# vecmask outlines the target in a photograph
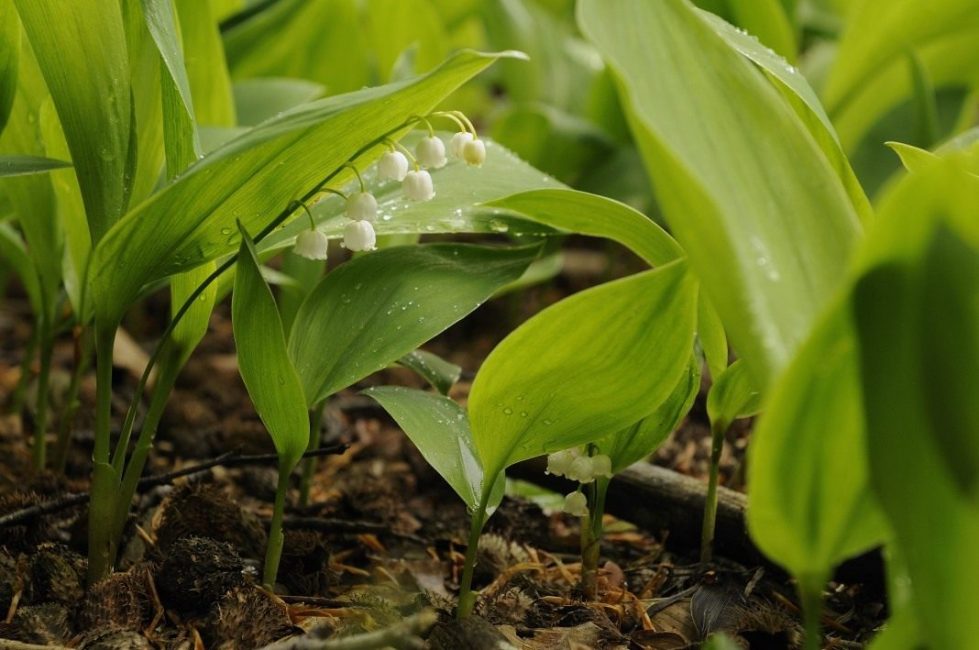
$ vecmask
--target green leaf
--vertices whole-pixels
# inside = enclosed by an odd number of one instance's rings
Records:
[[[976,434],[979,411],[974,398],[979,376],[979,232],[973,212],[979,195],[979,178],[963,172],[960,160],[943,161],[905,179],[883,203],[880,220],[868,238],[867,267],[852,296],[859,345],[862,386],[865,398],[872,483],[893,530],[894,543],[906,567],[911,593],[905,611],[913,613],[922,637],[935,647],[969,647],[975,643],[971,606],[979,597],[979,563],[973,551],[979,544],[979,451]],[[936,548],[936,534],[941,538],[941,549]]]
[[[253,129],[197,162],[173,182],[129,212],[98,245],[93,253],[91,285],[98,321],[116,322],[144,285],[195,267],[233,251],[238,239],[233,226],[238,218],[248,230],[257,232],[297,197],[313,190],[327,174],[337,172],[354,154],[387,133],[394,133],[410,116],[427,112],[458,86],[500,56],[461,52],[427,76],[404,83],[371,89],[307,104]],[[361,164],[381,152],[376,146]]]
[[[149,31],[158,49],[168,77],[181,101],[184,111],[191,122],[195,121],[193,103],[178,23],[171,0],[141,0],[144,17]],[[206,6],[207,2],[199,3]]]
[[[391,75],[400,54],[411,45],[417,45],[416,68],[421,71],[431,69],[448,54],[448,39],[439,15],[429,0],[367,0],[365,10],[370,51],[375,58],[380,81],[391,81]]]
[[[427,381],[443,395],[448,395],[453,385],[460,379],[462,368],[432,353],[422,350],[415,350],[400,358],[397,363],[402,366],[410,369]]]
[[[746,518],[751,536],[766,555],[790,571],[802,584],[819,587],[829,577],[835,565],[882,542],[885,524],[870,491],[856,350],[847,311],[836,304],[801,348],[778,383],[770,388],[764,411],[755,428],[748,452],[748,483],[752,494]]]
[[[43,173],[53,170],[72,166],[70,162],[37,156],[19,155],[0,155],[0,177],[26,175]]]
[[[514,462],[596,440],[609,432],[622,430],[650,413],[670,396],[687,366],[696,323],[696,286],[682,260],[669,265],[578,293],[542,311],[505,338],[487,358],[476,377],[469,399],[471,425],[487,476],[494,476]]]
[[[339,390],[401,358],[475,309],[501,286],[519,277],[536,255],[538,248],[495,248],[465,245],[437,244],[386,249],[356,258],[328,274],[307,298],[296,317],[289,340],[289,351],[303,384],[308,405],[313,405]]]
[[[272,438],[282,467],[287,471],[299,461],[307,446],[309,431],[306,404],[303,398],[302,385],[287,352],[285,336],[272,293],[262,277],[255,249],[246,232],[242,231],[242,242],[239,254],[232,303],[232,323],[240,373],[254,406]]]
[[[436,191],[435,199],[425,202],[407,202],[398,182],[380,181],[372,171],[364,178],[368,190],[377,198],[379,219],[374,225],[378,235],[459,233],[554,232],[549,228],[541,228],[522,219],[518,220],[482,203],[532,189],[562,187],[560,183],[538,171],[498,144],[482,138],[487,148],[487,159],[481,168],[473,168],[458,160],[451,161],[443,168],[431,172]],[[330,196],[320,201],[311,208],[319,229],[331,238],[340,238],[348,221],[344,214],[346,204],[340,197]],[[269,237],[259,248],[266,251],[293,244],[296,236],[308,227],[308,220],[297,219]],[[422,134],[411,134],[403,142],[410,148]]]
[[[183,44],[183,51],[191,94],[193,98],[196,120],[199,125],[214,127],[231,127],[236,125],[236,114],[231,82],[220,32],[211,7],[212,3],[195,0],[175,0]]]
[[[780,0],[727,0],[730,6],[737,23],[750,33],[756,36],[759,41],[790,61],[795,61],[797,47],[795,30]]]
[[[703,650],[738,650],[742,647],[736,643],[728,636],[722,633],[715,633],[709,638],[703,647]]]
[[[4,129],[16,94],[18,67],[21,44],[21,28],[12,0],[0,0],[0,134]]]
[[[684,0],[623,0],[613,3],[583,0],[578,6],[580,28],[597,45],[621,83],[622,98],[666,218],[722,318],[732,343],[748,364],[761,389],[785,366],[842,280],[860,228],[856,212],[840,179],[794,110],[758,70],[724,42]]]
[[[243,126],[254,126],[286,110],[321,97],[324,93],[324,87],[319,84],[301,79],[275,78],[259,78],[238,81],[233,85],[234,100],[239,124]]]
[[[747,367],[741,360],[737,360],[716,378],[708,394],[707,403],[707,413],[713,427],[725,431],[736,419],[750,417],[757,414],[760,410],[761,395],[755,388]]]
[[[130,170],[131,101],[126,37],[119,3],[100,0],[77,0],[67,3],[56,0],[14,0],[23,24],[62,122],[80,185],[93,241],[98,241],[125,211],[127,198],[127,175]]]
[[[600,453],[608,455],[612,462],[612,473],[616,474],[632,464],[649,456],[680,424],[691,408],[700,390],[701,375],[699,358],[692,358],[689,363],[687,372],[683,374],[668,398],[651,413],[638,422],[624,430],[610,435],[595,442]]]
[[[43,313],[44,303],[40,284],[34,264],[30,258],[25,244],[19,234],[6,223],[0,223],[0,258],[18,275],[34,314],[39,315]]]
[[[485,477],[477,452],[465,410],[448,397],[400,387],[377,387],[366,390],[365,394],[378,401],[405,432],[427,461],[450,485],[471,510],[477,507],[485,488],[484,483]],[[496,508],[502,497],[506,479],[499,477],[493,487],[495,495],[489,502],[489,509]]]
[[[520,193],[487,202],[486,207],[501,210],[567,232],[607,238],[624,245],[650,265],[663,265],[683,257],[683,250],[663,229],[645,215],[626,205],[599,195],[565,189],[539,189]]]

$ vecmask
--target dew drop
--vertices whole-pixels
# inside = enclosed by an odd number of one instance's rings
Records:
[[[510,407],[507,407],[503,409],[504,414],[509,415],[510,415],[514,412],[513,411]]]
[[[508,231],[509,227],[507,223],[499,219],[492,219],[489,223],[489,227],[493,232],[504,233]]]

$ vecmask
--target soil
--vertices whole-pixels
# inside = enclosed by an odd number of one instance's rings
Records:
[[[508,496],[482,536],[475,586],[483,591],[474,616],[461,625],[451,619],[468,531],[467,510],[383,411],[356,392],[367,385],[398,384],[422,387],[422,381],[406,370],[391,368],[334,397],[324,420],[324,445],[345,443],[346,452],[317,458],[309,506],[297,507],[298,488],[292,492],[284,550],[275,594],[258,585],[276,477],[274,463],[218,466],[141,492],[134,506],[114,576],[90,588],[85,587],[86,506],[77,504],[0,530],[0,641],[85,648],[257,648],[297,637],[325,639],[382,630],[429,607],[439,614],[439,623],[423,633],[430,648],[627,648],[664,650],[697,647],[712,631],[727,630],[745,648],[796,648],[802,636],[793,586],[779,571],[725,561],[723,546],[711,566],[697,564],[697,548],[672,548],[668,531],[647,531],[608,516],[597,600],[587,602],[578,589],[578,520],[521,496]],[[259,454],[274,451],[238,377],[227,308],[216,309],[208,335],[184,371],[172,396],[146,474],[164,474],[226,453]],[[573,241],[565,272],[555,282],[495,300],[425,347],[465,368],[452,396],[463,400],[480,361],[518,322],[567,294],[631,270],[635,261]],[[94,377],[85,377],[66,476],[34,475],[30,468],[30,413],[0,417],[0,516],[88,488]],[[824,612],[825,648],[862,648],[886,615],[883,594],[875,585],[830,583]],[[650,460],[656,464],[706,480],[710,442],[704,404],[707,377],[704,390],[686,421]],[[15,290],[6,297],[0,317],[0,397],[4,403],[15,386],[31,326],[26,304]],[[151,348],[168,308],[162,298],[152,298],[125,325],[138,343],[115,372],[116,417],[126,408],[142,353]],[[750,421],[729,431],[722,458],[721,483],[740,490]],[[58,345],[53,381],[55,409],[63,396],[72,359],[70,339]]]

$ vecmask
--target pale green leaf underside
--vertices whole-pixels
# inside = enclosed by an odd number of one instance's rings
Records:
[[[696,284],[690,277],[683,260],[579,293],[543,310],[504,339],[487,358],[476,377],[469,399],[470,421],[487,475],[495,475],[514,462],[598,439],[609,432],[621,430],[649,414],[670,395],[687,365],[696,325]]]
[[[413,371],[424,379],[443,395],[447,395],[453,386],[459,379],[462,372],[462,368],[432,353],[422,350],[415,350],[397,360],[398,364]]]

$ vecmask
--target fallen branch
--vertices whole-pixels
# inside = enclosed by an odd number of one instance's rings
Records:
[[[438,620],[437,614],[431,610],[424,610],[416,614],[406,618],[400,622],[382,630],[336,639],[323,639],[310,635],[294,637],[265,646],[262,650],[378,650],[390,647],[407,650],[412,650],[424,647],[424,642],[420,637],[428,631]]]
[[[180,478],[202,473],[216,466],[233,467],[278,462],[277,453],[246,455],[233,452],[228,452],[212,459],[174,471],[142,478],[138,483],[138,490],[142,491],[170,483]],[[87,492],[69,494],[0,516],[0,528],[24,523],[43,515],[49,514],[89,502],[90,494]],[[347,449],[347,445],[337,444],[305,452],[304,457],[316,457],[343,453]]]

